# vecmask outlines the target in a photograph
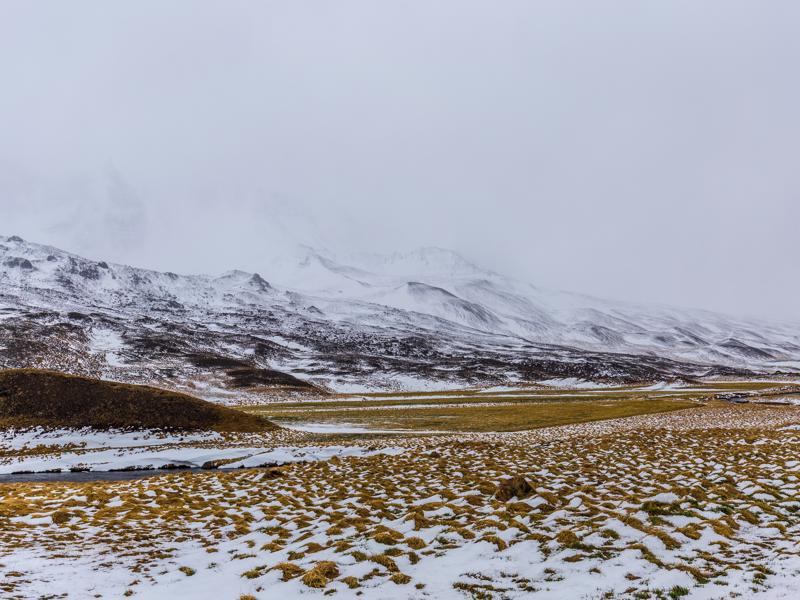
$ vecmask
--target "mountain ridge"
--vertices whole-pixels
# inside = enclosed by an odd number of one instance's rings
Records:
[[[33,347],[46,346],[47,327],[64,328],[77,354],[70,368],[77,373],[92,371],[126,381],[150,383],[172,378],[176,387],[205,384],[209,396],[227,397],[233,393],[221,371],[201,372],[190,358],[200,352],[246,362],[254,368],[286,373],[328,389],[390,387],[432,387],[515,382],[560,375],[616,381],[685,378],[725,372],[755,373],[796,372],[800,364],[800,326],[733,318],[711,312],[616,302],[568,292],[552,292],[478,267],[452,251],[436,248],[365,258],[350,265],[306,247],[298,262],[256,273],[234,270],[218,275],[180,275],[93,260],[15,237],[0,238],[0,366],[31,367],[35,357],[21,348],[23,340]],[[91,345],[105,329],[121,346],[117,351],[99,350]],[[50,347],[43,362],[70,366],[70,361]],[[376,266],[387,265],[384,272],[374,272]],[[418,273],[405,272],[416,265]]]

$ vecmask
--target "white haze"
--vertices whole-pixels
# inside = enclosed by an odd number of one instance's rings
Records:
[[[345,251],[389,251],[429,245],[453,248],[478,263],[541,285],[628,300],[651,301],[800,320],[797,225],[800,221],[800,86],[796,73],[800,58],[800,3],[789,1],[557,1],[255,2],[146,1],[124,2],[5,1],[0,6],[0,235],[18,235],[97,258],[181,272],[217,272],[236,267],[267,273],[270,258],[299,242]]]

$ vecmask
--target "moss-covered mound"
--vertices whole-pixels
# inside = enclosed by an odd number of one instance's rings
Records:
[[[118,383],[48,371],[30,369],[0,370],[0,426],[90,427],[101,428],[154,428],[251,432],[275,429],[275,425],[260,417],[218,405],[184,394],[147,386]]]

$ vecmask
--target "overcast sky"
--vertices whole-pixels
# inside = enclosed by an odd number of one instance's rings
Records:
[[[1,1],[0,6],[0,235],[17,234],[97,258],[180,272],[217,272],[236,267],[266,272],[267,260],[299,241],[342,251],[384,251],[430,245],[453,248],[477,262],[540,285],[629,300],[661,302],[800,321],[800,34],[800,3],[795,0],[527,1],[218,1]]]

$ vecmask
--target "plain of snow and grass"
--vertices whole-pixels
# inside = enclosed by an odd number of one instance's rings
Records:
[[[338,396],[324,401],[275,403],[250,409],[282,418],[300,429],[244,432],[42,428],[6,429],[0,436],[0,470],[122,469],[180,464],[213,468],[134,480],[0,484],[0,596],[9,600],[107,598],[234,600],[335,597],[376,599],[633,598],[654,599],[793,598],[800,593],[800,499],[800,408],[792,405],[730,404],[714,399],[719,390],[778,393],[775,383],[713,383],[670,389],[665,386],[620,386],[616,389],[506,389]]]
[[[0,593],[8,599],[71,598],[193,598],[199,600],[267,600],[273,598],[460,599],[479,598],[646,598],[655,599],[792,598],[800,594],[800,550],[795,542],[800,531],[800,409],[792,406],[734,405],[712,402],[682,410],[514,432],[389,437],[371,436],[368,442],[304,443],[299,436],[293,448],[307,447],[319,460],[299,460],[276,468],[178,473],[131,481],[76,483],[24,483],[0,485]],[[39,430],[13,446],[18,450],[43,439]],[[100,438],[92,444],[104,452],[108,441]],[[69,442],[68,433],[51,438]],[[351,445],[362,449],[339,452]]]

